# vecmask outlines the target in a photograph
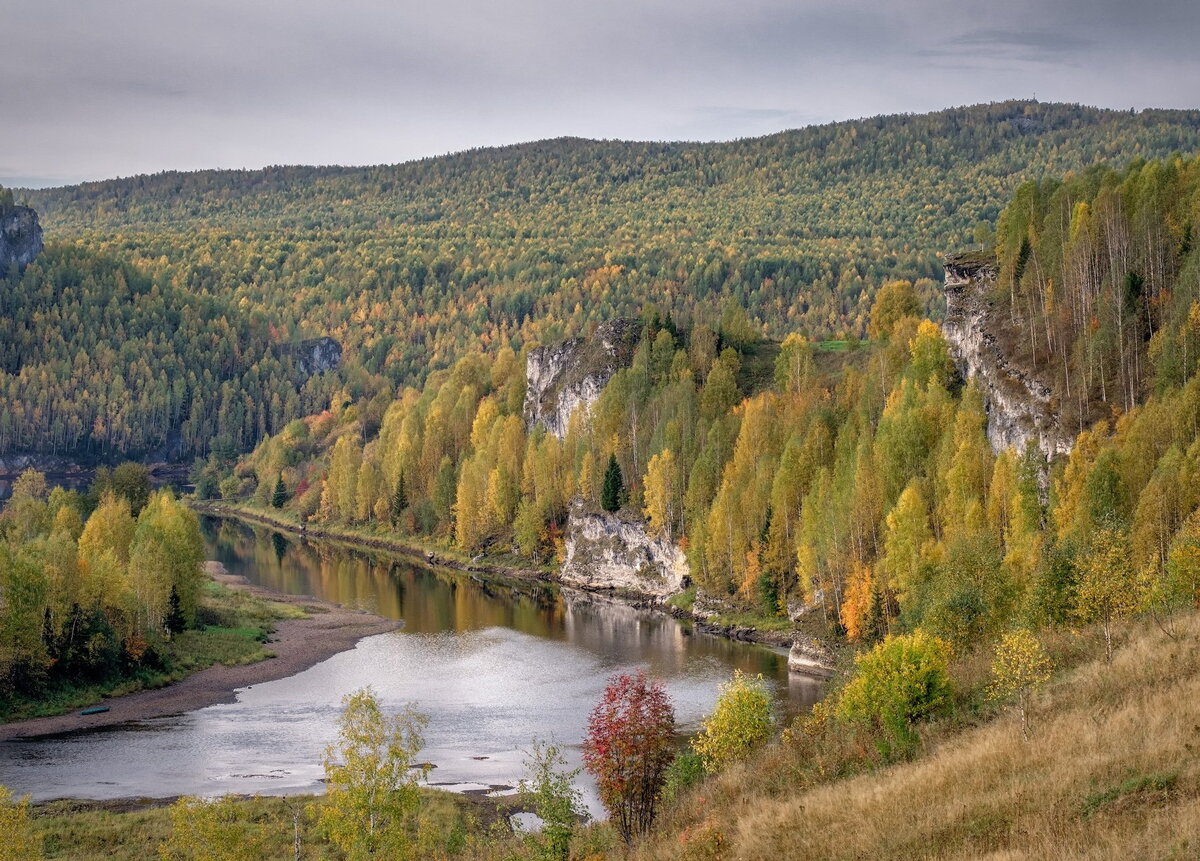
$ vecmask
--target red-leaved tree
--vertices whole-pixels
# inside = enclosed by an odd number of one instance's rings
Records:
[[[673,706],[662,684],[648,679],[642,670],[634,674],[618,674],[609,680],[601,700],[591,712],[583,745],[583,757],[586,768],[597,781],[601,800],[627,844],[637,835],[646,834],[654,820],[659,793],[666,778],[666,771],[674,756],[673,746],[675,725]]]

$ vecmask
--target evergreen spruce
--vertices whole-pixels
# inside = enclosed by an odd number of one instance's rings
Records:
[[[617,511],[627,499],[626,493],[619,464],[614,453],[610,459],[604,478],[601,497],[601,505],[604,510],[611,512]]]
[[[402,471],[397,478],[397,483],[391,501],[391,515],[393,522],[397,521],[409,504]]]
[[[287,500],[287,493],[286,488],[282,479],[281,473],[277,478],[272,497],[272,506],[276,508],[282,508]]]
[[[172,586],[168,606],[168,611],[165,620],[165,626],[168,632],[175,634],[183,632],[186,627],[186,620],[183,612],[179,595],[175,586]]]

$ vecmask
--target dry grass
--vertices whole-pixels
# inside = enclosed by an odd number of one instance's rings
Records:
[[[1200,614],[1179,621],[1176,640],[1147,625],[1133,632],[1110,666],[1093,660],[1065,673],[1044,692],[1032,715],[1032,737],[1024,742],[1016,719],[1011,714],[950,736],[919,760],[816,786],[781,791],[778,778],[797,751],[782,745],[758,761],[701,786],[684,809],[663,823],[668,829],[636,854],[641,858],[805,859],[810,858],[1200,858]],[[799,761],[791,767],[798,776],[808,772]]]

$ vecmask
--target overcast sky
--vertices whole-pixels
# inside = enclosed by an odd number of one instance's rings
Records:
[[[473,147],[568,135],[600,138],[713,140],[750,136],[832,120],[1017,98],[1119,107],[1200,107],[1200,0],[592,0],[0,0],[0,184],[45,185],[163,170],[296,164],[386,164]]]

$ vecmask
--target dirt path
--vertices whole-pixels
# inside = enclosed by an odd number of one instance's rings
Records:
[[[247,583],[244,578],[226,574],[220,563],[205,563],[214,579],[232,588],[242,589],[265,599],[309,609],[311,614],[305,618],[278,621],[267,647],[276,656],[253,664],[234,666],[212,666],[162,688],[137,692],[103,701],[110,711],[87,716],[74,712],[57,716],[28,719],[0,725],[0,742],[35,736],[93,729],[187,712],[214,704],[235,702],[237,689],[293,675],[354,646],[363,637],[396,630],[402,625],[397,621],[309,597],[283,594]]]

